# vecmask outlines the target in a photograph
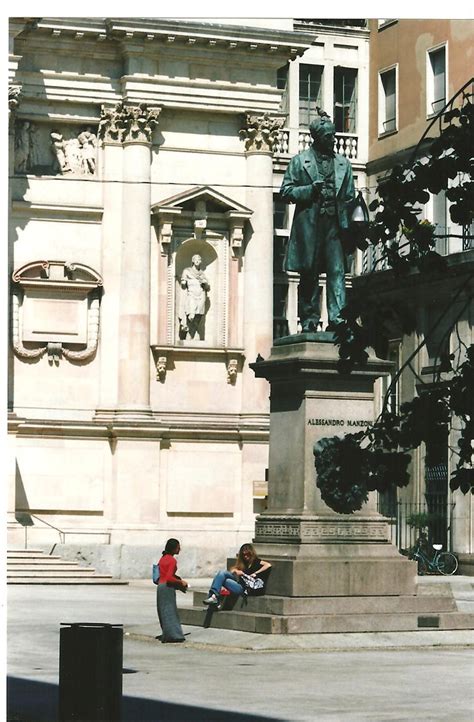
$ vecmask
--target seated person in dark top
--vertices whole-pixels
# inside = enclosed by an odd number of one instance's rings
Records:
[[[209,596],[203,603],[207,605],[219,605],[219,596],[222,587],[232,593],[240,596],[244,595],[255,596],[265,594],[265,589],[267,580],[271,567],[270,563],[259,558],[252,544],[246,543],[240,547],[235,566],[230,571],[224,570],[218,572],[213,579],[209,592]]]

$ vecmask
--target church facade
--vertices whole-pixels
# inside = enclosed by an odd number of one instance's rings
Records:
[[[336,122],[336,152],[350,159],[357,188],[367,189],[369,152],[369,30],[365,21],[342,21],[119,18],[14,18],[10,20],[9,89],[9,228],[10,328],[8,410],[8,543],[59,550],[62,555],[87,559],[97,568],[124,577],[145,577],[167,537],[178,537],[183,549],[180,566],[185,576],[205,576],[254,534],[255,515],[265,508],[269,421],[269,384],[255,376],[249,364],[268,355],[274,338],[297,331],[297,276],[281,269],[293,211],[278,195],[289,158],[310,145],[308,126],[320,106]],[[358,253],[346,282],[364,271],[367,258]],[[323,277],[323,322],[326,313]]]

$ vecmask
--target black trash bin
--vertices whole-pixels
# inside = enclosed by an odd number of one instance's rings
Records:
[[[120,722],[121,718],[123,646],[123,625],[102,623],[60,623],[64,625],[60,630],[59,687],[59,722]]]

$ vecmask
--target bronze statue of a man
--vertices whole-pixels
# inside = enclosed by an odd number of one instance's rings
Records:
[[[348,229],[351,211],[355,198],[355,192],[351,164],[345,157],[334,153],[335,127],[325,113],[312,122],[309,127],[313,142],[312,146],[291,159],[283,180],[280,192],[282,199],[297,204],[285,259],[285,270],[298,272],[300,276],[298,299],[298,309],[302,332],[316,332],[320,321],[320,299],[319,274],[326,271],[328,320],[328,330],[333,330],[341,320],[340,311],[346,304],[345,287],[346,261],[341,237]]]

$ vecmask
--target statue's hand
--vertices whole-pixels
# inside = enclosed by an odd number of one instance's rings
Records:
[[[324,184],[324,181],[317,180],[312,183],[313,192],[317,198],[321,193],[322,193]]]

